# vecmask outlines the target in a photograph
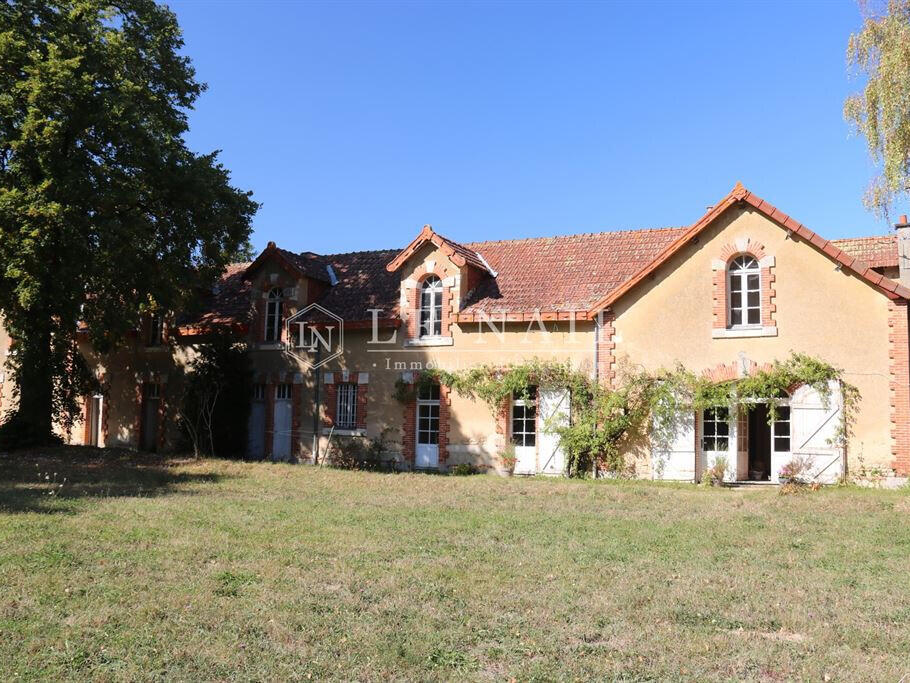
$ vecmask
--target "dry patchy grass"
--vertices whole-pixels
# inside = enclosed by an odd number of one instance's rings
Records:
[[[0,460],[0,679],[414,679],[733,679],[898,680],[910,672],[910,511],[907,491],[829,489],[803,496],[778,497],[773,490],[737,491],[635,482],[592,482],[363,473],[296,466],[209,461],[167,461],[81,449]],[[52,496],[54,473],[68,481]]]

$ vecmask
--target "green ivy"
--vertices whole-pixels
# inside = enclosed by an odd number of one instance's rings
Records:
[[[797,385],[811,385],[827,403],[831,397],[830,381],[838,382],[843,392],[842,421],[834,440],[843,447],[850,435],[860,395],[856,387],[844,381],[842,370],[806,354],[792,353],[789,358],[759,369],[740,379],[717,383],[678,364],[673,370],[651,371],[626,369],[615,387],[604,387],[587,373],[573,368],[567,363],[534,359],[520,364],[479,366],[453,373],[441,370],[429,370],[419,373],[413,382],[396,381],[395,397],[402,402],[412,401],[423,386],[439,383],[449,387],[462,396],[485,402],[495,417],[512,396],[526,396],[529,386],[547,389],[569,389],[571,398],[571,423],[566,426],[552,426],[560,436],[570,476],[585,476],[597,468],[621,475],[629,469],[624,456],[628,444],[650,432],[653,439],[670,439],[677,427],[680,415],[709,408],[742,406],[747,411],[759,402],[769,405],[769,423],[777,419],[779,402]]]

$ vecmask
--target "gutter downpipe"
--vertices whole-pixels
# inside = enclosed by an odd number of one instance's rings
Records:
[[[315,389],[314,393],[313,418],[313,436],[312,453],[314,465],[318,464],[319,432],[319,416],[320,396],[321,372],[318,366],[314,370]],[[316,352],[316,360],[318,364],[321,352],[321,348],[317,347]]]

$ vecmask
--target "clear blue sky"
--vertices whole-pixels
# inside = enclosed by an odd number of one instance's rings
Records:
[[[328,252],[404,246],[426,222],[459,242],[689,224],[739,181],[827,238],[884,233],[889,227],[865,211],[860,200],[873,170],[861,138],[853,137],[842,117],[843,99],[861,83],[846,76],[845,45],[861,22],[854,2],[780,3],[546,3],[222,2],[179,0],[169,3],[179,17],[199,78],[210,85],[191,115],[190,146],[200,152],[219,148],[237,186],[251,190],[263,206],[255,220],[254,246],[261,249],[270,238],[289,249]]]

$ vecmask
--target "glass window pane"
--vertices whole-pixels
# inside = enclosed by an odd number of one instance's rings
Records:
[[[735,291],[731,293],[731,305],[733,308],[737,308],[741,307],[742,303],[742,296],[739,291]]]
[[[731,312],[731,325],[742,325],[742,309],[732,309]]]
[[[759,274],[748,274],[747,277],[747,286],[749,290],[759,290]]]
[[[747,296],[747,305],[750,307],[760,307],[760,292],[754,291],[750,291]]]
[[[757,325],[761,323],[760,310],[752,308],[748,310],[748,325]]]
[[[774,447],[775,451],[780,452],[786,452],[790,450],[790,438],[775,437],[774,442]]]

